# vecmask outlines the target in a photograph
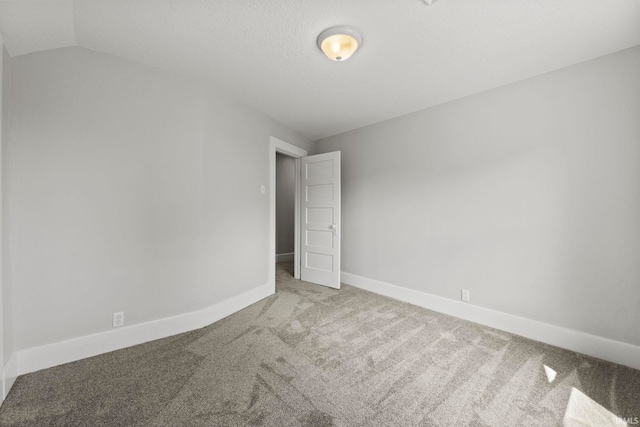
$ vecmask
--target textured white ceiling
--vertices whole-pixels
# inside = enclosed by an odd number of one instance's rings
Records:
[[[249,105],[314,139],[331,135],[394,117],[560,68],[640,44],[640,0],[436,0],[428,7],[423,0],[248,0],[36,1],[0,1],[0,29],[9,53],[14,56],[51,48],[77,45],[193,76],[201,76],[224,88]],[[364,45],[348,62],[338,63],[326,59],[316,46],[316,38],[324,29],[338,25],[350,25],[360,30]]]
[[[38,51],[76,45],[73,9],[73,3],[69,1],[0,1],[0,32],[4,37],[4,42],[11,56],[19,55]]]

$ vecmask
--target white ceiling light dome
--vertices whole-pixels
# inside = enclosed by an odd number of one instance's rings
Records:
[[[341,26],[331,28],[324,31],[320,34],[317,40],[318,46],[328,58],[334,61],[343,61],[351,57],[362,44],[362,39],[359,33],[352,28]]]

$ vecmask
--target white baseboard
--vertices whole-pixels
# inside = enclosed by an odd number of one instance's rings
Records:
[[[8,361],[3,368],[2,379],[2,394],[1,398],[0,403],[4,401],[8,394],[11,388],[15,382],[18,376],[18,366],[16,354],[12,353]]]
[[[418,291],[363,277],[345,272],[341,272],[341,281],[346,284],[432,310],[474,322],[528,338],[640,370],[640,346],[630,344],[518,316]]]
[[[276,254],[276,263],[281,262],[295,261],[294,260],[294,252],[290,253]]]
[[[15,353],[17,363],[16,376],[67,363],[151,341],[204,327],[236,312],[273,294],[274,288],[273,283],[269,283],[201,310],[161,319],[119,328],[91,335],[22,350]]]

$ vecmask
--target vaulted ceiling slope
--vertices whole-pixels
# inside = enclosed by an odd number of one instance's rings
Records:
[[[11,56],[67,46],[80,46],[192,76],[204,77],[248,104],[313,139],[321,138],[432,106],[591,59],[640,44],[640,0],[435,0],[430,7],[422,0],[151,0],[37,1],[0,1],[0,29]],[[337,25],[350,25],[359,30],[363,38],[362,48],[347,62],[338,63],[327,60],[316,46],[317,35],[325,29]]]

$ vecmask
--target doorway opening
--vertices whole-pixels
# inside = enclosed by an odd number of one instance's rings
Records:
[[[277,156],[282,155],[293,160],[293,201],[294,205],[293,210],[293,252],[294,274],[294,279],[300,279],[300,216],[299,212],[300,206],[300,158],[307,156],[307,151],[274,137],[270,137],[269,167],[270,173],[270,217],[269,258],[269,282],[275,293],[275,283],[277,255],[277,239],[276,235],[277,207],[276,199],[277,185],[276,173],[277,169]]]
[[[295,158],[280,153],[276,153],[276,184],[275,188],[276,198],[276,263],[294,277],[295,237],[295,195],[296,191],[295,184]]]
[[[270,140],[269,163],[270,178],[269,261],[268,279],[274,293],[276,280],[276,162],[278,153],[294,158],[295,163],[294,246],[294,279],[299,279],[316,284],[340,289],[341,183],[341,152],[337,151],[308,156],[307,151],[272,136]]]

